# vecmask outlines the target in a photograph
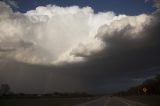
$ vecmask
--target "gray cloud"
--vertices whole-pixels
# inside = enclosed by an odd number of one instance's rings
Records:
[[[146,3],[151,1],[154,2],[154,8],[155,6],[158,10],[160,7],[160,0],[145,0],[145,4]]]
[[[157,8],[160,8],[160,0],[154,0],[155,4],[156,9]]]
[[[0,0],[1,1],[2,1],[15,8],[19,8],[17,3],[16,0]]]

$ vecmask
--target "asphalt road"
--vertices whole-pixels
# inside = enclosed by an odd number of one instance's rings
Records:
[[[150,105],[146,105],[138,102],[128,100],[123,98],[117,97],[104,97],[97,99],[89,102],[77,105],[75,106],[148,106]]]

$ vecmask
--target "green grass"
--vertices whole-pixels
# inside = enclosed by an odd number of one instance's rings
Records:
[[[82,98],[73,98],[61,97],[57,98],[53,97],[54,98],[16,98],[4,99],[0,99],[0,106],[74,106],[74,105],[89,101],[89,100],[93,100],[95,98],[80,97]]]
[[[160,106],[160,96],[126,96],[128,97],[123,97],[134,101],[137,101],[142,103],[147,104],[151,106]]]

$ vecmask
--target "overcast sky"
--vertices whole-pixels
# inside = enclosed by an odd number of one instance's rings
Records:
[[[64,92],[84,91],[92,93],[110,93],[115,91],[128,89],[130,87],[141,83],[148,78],[149,78],[160,72],[160,29],[160,14],[160,0],[133,0],[115,1],[83,0],[79,1],[71,0],[29,0],[25,1],[19,0],[1,0],[0,3],[0,84],[5,83],[9,84],[13,92],[38,93],[44,93],[57,91]]]

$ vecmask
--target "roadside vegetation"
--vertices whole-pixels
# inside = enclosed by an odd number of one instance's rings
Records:
[[[156,76],[156,77],[149,79],[148,79],[141,84],[137,86],[133,87],[132,87],[126,91],[122,91],[112,94],[116,96],[120,96],[128,99],[140,102],[146,104],[153,106],[160,106],[160,74],[159,74],[157,75]]]
[[[58,92],[43,94],[33,94],[17,93],[13,93],[11,90],[10,86],[7,84],[2,84],[0,88],[0,106],[74,106],[74,105],[89,101],[98,98],[85,92],[79,92],[67,93]]]

